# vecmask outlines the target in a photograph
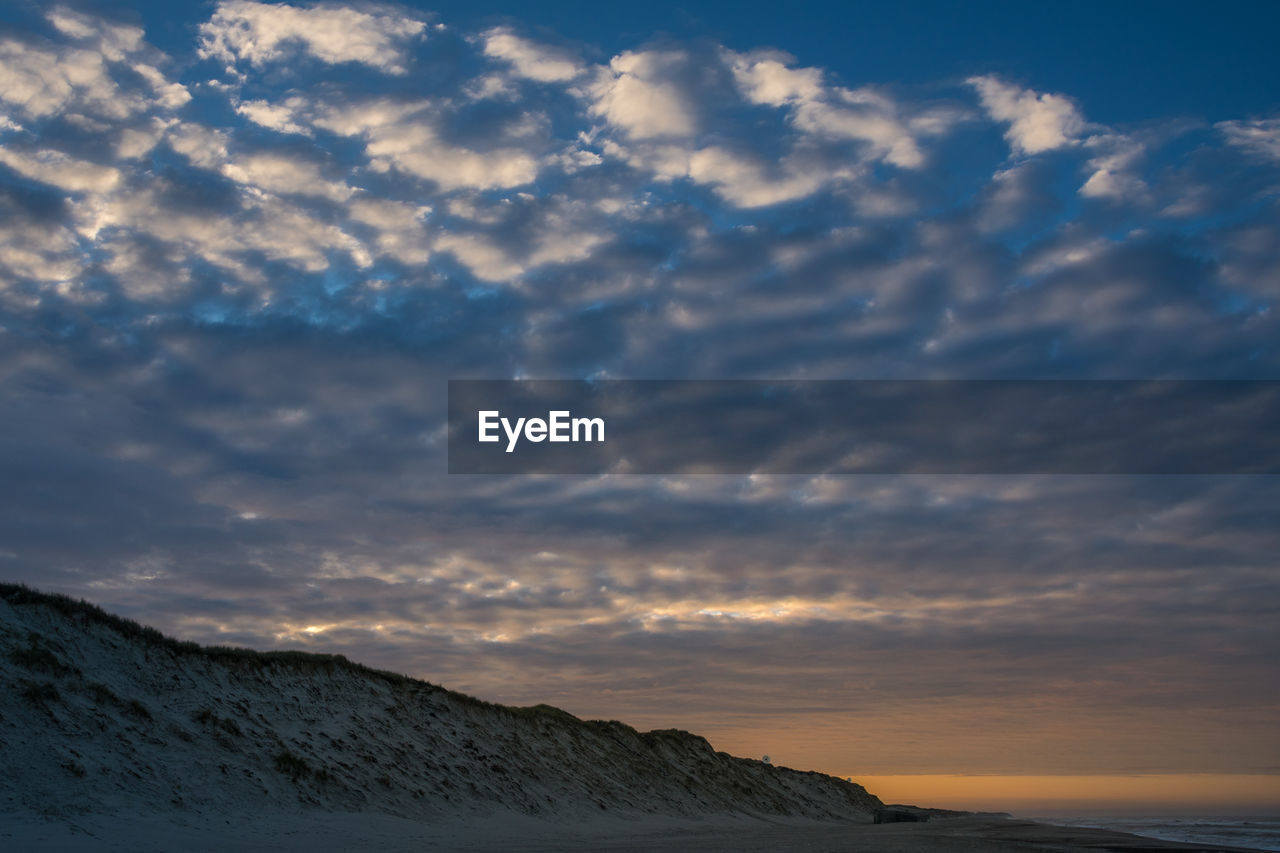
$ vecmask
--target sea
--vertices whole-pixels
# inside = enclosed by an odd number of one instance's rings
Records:
[[[1042,822],[1058,825],[1109,829],[1157,839],[1271,851],[1280,851],[1280,816],[1254,817],[1172,818],[1166,817],[1044,818]]]

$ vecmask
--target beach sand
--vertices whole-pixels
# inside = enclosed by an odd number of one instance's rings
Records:
[[[1061,827],[1015,819],[968,817],[912,823],[878,825],[726,819],[685,822],[666,820],[602,820],[559,826],[512,815],[428,824],[390,817],[365,815],[293,814],[242,822],[176,819],[170,814],[153,818],[98,816],[81,820],[46,822],[0,814],[0,846],[31,851],[219,851],[223,850],[270,851],[304,850],[308,853],[358,849],[392,853],[396,851],[532,851],[608,851],[612,853],[648,853],[652,851],[706,851],[710,853],[751,853],[781,850],[818,853],[991,853],[1011,851],[1240,851],[1246,848],[1195,845],[1149,839],[1100,829]]]

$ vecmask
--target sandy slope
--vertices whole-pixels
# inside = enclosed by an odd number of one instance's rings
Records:
[[[578,823],[604,815],[698,816],[731,814],[869,821],[879,801],[860,787],[823,774],[798,772],[716,752],[702,737],[679,731],[638,732],[622,723],[582,721],[554,708],[515,709],[486,703],[416,680],[370,670],[337,658],[209,650],[174,641],[83,604],[0,586],[0,793],[0,813],[45,815],[68,820],[103,814],[170,814],[195,821],[329,813],[377,814],[437,823],[496,811]]]

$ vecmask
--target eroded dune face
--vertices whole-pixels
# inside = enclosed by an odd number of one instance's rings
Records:
[[[703,737],[674,730],[641,733],[619,722],[583,721],[552,707],[513,708],[492,704],[420,681],[355,665],[341,657],[210,648],[176,641],[83,603],[5,585],[0,588],[0,745],[0,806],[4,812],[55,816],[166,812],[234,819],[299,812],[366,813],[429,821],[502,812],[570,822],[596,817],[749,815],[869,822],[881,802],[857,785],[819,773],[801,772],[716,752]]]

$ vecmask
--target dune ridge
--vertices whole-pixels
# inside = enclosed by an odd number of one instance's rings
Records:
[[[420,680],[355,664],[340,656],[211,647],[179,641],[82,601],[5,583],[0,588],[0,748],[7,758],[0,770],[0,811],[55,817],[147,811],[236,818],[291,813],[366,813],[429,821],[499,812],[569,822],[603,815],[691,817],[728,815],[869,822],[882,803],[860,786],[825,774],[798,771],[718,752],[701,736],[678,730],[640,732],[618,721],[587,721],[546,705],[521,708],[490,703]]]

